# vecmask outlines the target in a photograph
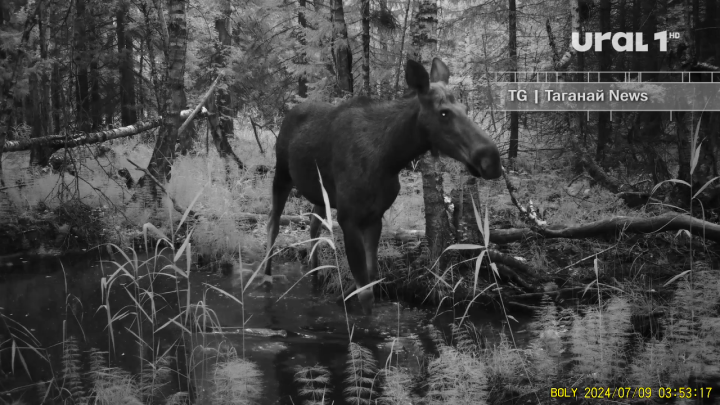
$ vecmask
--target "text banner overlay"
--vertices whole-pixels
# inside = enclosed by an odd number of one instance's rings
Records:
[[[685,111],[720,111],[720,82],[667,82],[663,83],[643,82],[500,82],[491,84],[494,104],[501,110],[512,111]]]

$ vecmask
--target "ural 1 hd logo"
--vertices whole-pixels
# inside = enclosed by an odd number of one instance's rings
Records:
[[[595,47],[594,51],[599,52],[603,50],[603,41],[611,41],[613,49],[618,52],[648,52],[648,45],[644,42],[642,33],[623,32],[611,33],[585,33],[585,43],[580,45],[580,34],[576,32],[572,32],[572,45],[575,50],[581,52],[587,51],[592,47],[594,38]],[[654,40],[659,41],[660,48],[660,52],[667,52],[667,47],[668,39],[679,39],[681,35],[677,32],[671,32],[663,31],[654,34]]]

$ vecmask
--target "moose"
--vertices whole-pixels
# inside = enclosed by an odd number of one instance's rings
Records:
[[[450,70],[439,58],[433,58],[430,74],[419,62],[407,60],[405,79],[410,91],[404,98],[386,102],[374,101],[366,97],[357,97],[336,105],[319,102],[305,102],[292,108],[283,121],[276,143],[276,168],[272,185],[272,206],[267,227],[267,257],[264,284],[272,283],[271,254],[279,229],[279,220],[293,185],[314,207],[312,212],[321,218],[326,216],[321,179],[331,207],[337,209],[337,220],[342,230],[347,259],[358,290],[377,279],[377,256],[383,216],[397,198],[400,189],[399,172],[412,160],[429,151],[435,156],[442,153],[464,164],[471,175],[488,179],[498,178],[502,173],[499,149],[490,137],[467,116],[467,107],[457,101],[448,87]],[[373,288],[366,288],[357,294],[364,313],[371,314],[374,301]],[[310,236],[314,241],[320,233],[321,221],[313,214],[310,225]],[[317,268],[317,251],[309,259],[310,268]]]

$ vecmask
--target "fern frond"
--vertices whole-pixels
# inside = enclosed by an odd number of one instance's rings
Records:
[[[390,367],[390,368],[383,370],[384,383],[383,394],[378,398],[378,402],[383,405],[405,405],[414,403],[410,393],[409,387],[411,382],[410,376],[403,370],[395,367]]]
[[[473,324],[466,323],[460,326],[456,324],[451,325],[453,336],[457,350],[465,354],[474,355],[478,354],[478,334]]]
[[[63,396],[71,398],[73,402],[78,403],[82,402],[86,398],[87,394],[83,385],[81,377],[82,371],[81,354],[76,341],[74,337],[69,337],[64,344],[61,365],[61,391]]]
[[[428,387],[427,399],[429,403],[470,405],[485,404],[487,400],[487,390],[488,385],[485,364],[476,356],[465,354],[448,345],[440,347],[440,355],[431,361],[428,367],[428,377],[427,381]]]
[[[299,393],[301,397],[305,397],[303,404],[308,405],[325,405],[327,396],[333,391],[330,385],[330,373],[327,368],[319,365],[307,367],[298,367],[294,376],[294,381],[301,386]]]
[[[631,323],[630,319],[631,315],[629,303],[623,298],[615,297],[607,304],[607,309],[601,312],[595,308],[589,309],[585,316],[576,315],[571,334],[572,348],[576,364],[574,370],[599,383],[610,384],[623,376],[626,354],[625,348],[627,344]]]
[[[377,362],[372,354],[370,350],[352,341],[349,346],[349,352],[346,370],[347,376],[345,380],[347,386],[344,391],[345,399],[348,403],[359,404],[371,404],[378,395],[376,389],[376,385],[375,381],[378,375]]]
[[[234,405],[255,404],[260,396],[262,390],[261,373],[254,363],[236,357],[220,363],[216,367],[214,375],[214,381],[213,404],[230,405]]]

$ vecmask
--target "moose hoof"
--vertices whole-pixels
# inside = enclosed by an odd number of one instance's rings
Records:
[[[358,296],[364,315],[371,315],[374,302],[374,295],[372,289],[368,289],[359,293]]]

